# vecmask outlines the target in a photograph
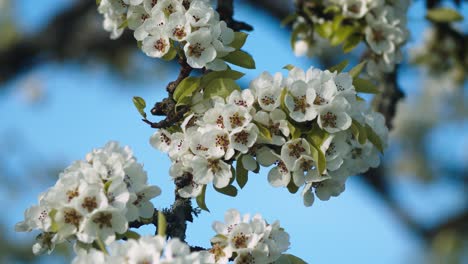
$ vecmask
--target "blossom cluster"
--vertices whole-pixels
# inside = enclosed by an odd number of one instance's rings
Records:
[[[115,240],[117,234],[124,234],[128,228],[128,222],[138,220],[142,218],[151,218],[154,212],[154,208],[150,200],[160,194],[161,190],[156,186],[150,186],[147,182],[147,175],[142,166],[133,156],[132,151],[127,147],[121,148],[117,142],[110,142],[103,148],[95,149],[86,155],[86,160],[76,161],[61,173],[55,185],[39,196],[39,204],[31,207],[25,211],[25,220],[16,224],[16,231],[23,232],[37,229],[41,231],[37,238],[37,242],[33,247],[33,253],[38,254],[52,251],[57,243],[73,240],[86,244],[96,242],[108,244]]]
[[[294,192],[303,185],[304,203],[309,207],[314,201],[313,189],[320,199],[326,200],[341,193],[348,176],[363,172],[372,167],[378,166],[380,161],[379,152],[383,150],[388,133],[383,116],[367,108],[365,103],[357,94],[350,74],[333,72],[310,68],[306,72],[298,68],[292,68],[286,78],[279,72],[273,76],[265,72],[251,82],[249,89],[235,90],[225,98],[217,97],[210,99],[200,100],[201,94],[193,96],[192,113],[184,119],[181,131],[158,130],[150,139],[151,144],[156,148],[169,154],[172,161],[170,175],[174,178],[190,175],[191,183],[178,191],[182,197],[197,197],[201,192],[203,186],[213,182],[216,189],[222,189],[231,184],[235,176],[232,166],[234,161],[240,162],[245,170],[256,171],[260,165],[271,168],[268,174],[268,180],[274,187],[287,187]]]
[[[234,263],[275,263],[290,246],[289,235],[280,226],[278,221],[269,224],[258,214],[251,218],[247,215],[241,216],[237,210],[232,209],[225,212],[225,223],[217,221],[213,223],[213,229],[218,234],[211,239],[212,249],[191,252],[190,247],[185,243],[176,238],[166,240],[166,237],[160,235],[154,236],[145,236],[125,241],[114,241],[108,247],[107,252],[100,251],[90,247],[75,247],[77,255],[71,264],[77,264],[94,263],[98,264],[111,263],[151,263],[204,264],[208,263],[215,264],[227,263],[234,258]]]
[[[409,34],[406,25],[406,15],[409,4],[409,1],[389,0],[390,1],[378,0],[322,0],[320,3],[325,11],[326,16],[322,17],[316,13],[312,12],[312,16],[307,19],[300,17],[295,23],[294,27],[296,28],[306,24],[306,20],[314,24],[301,28],[307,28],[299,34],[299,38],[294,45],[296,55],[315,55],[314,52],[320,51],[323,48],[316,45],[325,45],[328,43],[323,38],[329,39],[332,45],[336,45],[343,42],[345,51],[349,51],[353,48],[363,39],[371,52],[367,69],[369,75],[373,77],[378,77],[384,72],[389,72],[393,70],[395,65],[401,61],[402,58],[400,46],[407,40]],[[330,14],[333,14],[333,21],[329,21]]]
[[[211,6],[209,0],[100,0],[98,11],[104,15],[104,29],[111,32],[111,38],[117,38],[122,34],[125,26],[134,31],[134,38],[141,43],[141,48],[145,54],[151,57],[172,59],[176,54],[178,49],[185,54],[187,62],[193,68],[206,68],[212,70],[225,70],[227,65],[222,58],[236,49],[230,46],[234,39],[234,31],[228,27],[224,21],[220,21],[219,15]]]
[[[258,214],[251,218],[247,215],[241,216],[238,210],[232,209],[225,212],[225,223],[217,221],[213,223],[213,229],[218,234],[211,239],[212,248],[209,250],[208,263],[228,263],[229,259],[235,256],[234,263],[273,263],[279,259],[282,254],[290,247],[289,234],[282,229],[278,221],[270,225]]]
[[[174,263],[181,264],[197,264],[210,263],[205,260],[207,257],[207,252],[197,252],[191,253],[188,245],[182,242],[177,237],[166,241],[165,237],[159,235],[157,236],[148,236],[140,237],[138,240],[132,239],[125,241],[115,241],[111,243],[107,254],[93,248],[87,250],[83,249],[79,249],[75,258],[73,259],[72,264],[84,264],[93,263],[97,264],[130,263],[151,263],[155,264],[159,263],[170,264]]]

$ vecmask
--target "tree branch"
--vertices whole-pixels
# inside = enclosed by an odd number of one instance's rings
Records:
[[[218,0],[217,5],[218,5],[217,10],[220,16],[220,19],[226,22],[227,26],[231,28],[235,31],[239,31],[243,30],[248,31],[252,31],[253,27],[250,25],[244,22],[238,21],[233,19],[234,13],[233,0]]]

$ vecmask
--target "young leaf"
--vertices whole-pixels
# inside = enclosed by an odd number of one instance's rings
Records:
[[[325,172],[326,168],[326,160],[325,155],[319,146],[315,146],[314,144],[310,144],[311,148],[311,153],[312,157],[317,164],[317,168],[320,174],[322,174]]]
[[[315,27],[315,31],[322,37],[327,39],[331,37],[333,33],[333,23],[331,22],[325,22],[321,24],[320,24]]]
[[[300,33],[304,32],[308,30],[308,26],[305,24],[299,24],[298,26],[294,27],[292,33],[291,32],[290,44],[292,49],[294,49],[295,43]]]
[[[202,191],[199,196],[196,197],[196,201],[199,208],[208,212],[210,212],[206,205],[205,199],[206,189],[207,186],[205,184],[202,188]]]
[[[223,188],[219,188],[221,189],[215,187],[215,190],[223,194],[233,197],[237,196],[238,191],[237,188],[232,185],[229,185]]]
[[[285,26],[293,22],[297,19],[298,15],[297,13],[292,13],[287,16],[281,21],[281,25],[284,26]]]
[[[336,46],[340,44],[348,38],[353,34],[355,30],[354,27],[350,26],[340,26],[339,28],[335,30],[331,38],[330,37],[330,42],[332,46]]]
[[[384,149],[383,144],[380,138],[370,126],[366,124],[365,128],[367,135],[367,137],[372,144],[373,144],[382,154]]]
[[[320,148],[325,140],[329,137],[329,133],[319,128],[318,125],[314,125],[314,128],[308,133],[307,138],[313,145],[319,148]]]
[[[358,129],[358,133],[357,138],[355,134],[356,141],[357,140],[360,144],[365,144],[367,140],[367,135],[366,128],[357,121],[353,119],[351,128],[354,135],[354,129]]]
[[[238,80],[239,79],[245,75],[244,73],[229,69],[228,70],[222,71],[213,71],[206,74],[201,78],[201,82],[199,86],[204,87],[213,80],[219,78],[225,78],[234,80]]]
[[[234,32],[234,40],[228,45],[238,50],[243,47],[243,46],[245,43],[248,36],[248,34],[243,32]]]
[[[126,232],[125,231],[124,236],[127,238],[138,240],[141,236],[136,232],[130,230]]]
[[[119,25],[118,29],[123,29],[127,27],[128,27],[128,20],[126,19]]]
[[[252,56],[245,52],[238,50],[235,51],[230,53],[226,56],[222,58],[224,60],[229,63],[245,68],[250,69],[255,69],[255,62],[252,57]]]
[[[135,96],[132,100],[134,104],[141,116],[143,116],[145,119],[146,117],[147,116],[144,110],[146,106],[146,103],[144,99],[140,97]]]
[[[288,256],[287,257],[290,262],[290,264],[307,264],[307,262],[306,262],[300,258],[296,256],[289,254],[282,254],[284,255]]]
[[[299,187],[295,185],[293,180],[291,180],[287,186],[288,191],[293,194],[297,192],[299,188]]]
[[[192,93],[196,91],[199,86],[200,82],[200,78],[195,77],[191,77],[189,76],[182,80],[176,88],[173,95],[173,99],[177,102],[181,101],[181,98],[187,97],[191,97]]]
[[[177,49],[175,48],[173,43],[171,43],[171,46],[168,52],[163,56],[161,58],[166,61],[170,61],[174,59],[176,57],[177,53]]]
[[[380,93],[379,89],[369,80],[360,78],[356,78],[353,80],[353,84],[355,88],[356,92],[367,93],[371,93],[375,94]]]
[[[164,214],[160,211],[158,211],[158,220],[157,231],[159,236],[165,237],[166,235],[167,222]]]
[[[349,75],[350,74],[352,78],[354,78],[358,77],[360,73],[361,73],[365,66],[367,62],[368,61],[364,61],[360,63],[354,67],[349,71]]]
[[[361,36],[357,34],[353,34],[344,41],[343,48],[344,53],[348,53],[354,49],[362,40],[363,39],[362,36]]]
[[[260,136],[268,140],[271,140],[272,138],[271,131],[263,125],[257,122],[255,122],[255,124],[258,128],[259,130]]]
[[[204,89],[204,98],[207,99],[211,98],[215,96],[219,96],[223,98],[225,98],[231,94],[234,90],[241,90],[239,86],[234,80],[225,78],[217,78],[219,79],[215,79],[208,83]]]
[[[331,67],[331,68],[327,69],[331,72],[335,72],[335,71],[339,73],[341,72],[348,66],[349,62],[348,60],[345,60],[336,65]]]
[[[435,8],[427,11],[426,18],[434,22],[443,23],[449,23],[463,20],[464,18],[460,13],[455,10],[448,8]]]
[[[287,69],[289,71],[293,69],[294,67],[295,69],[295,66],[290,64],[288,64],[284,66],[283,69]]]
[[[237,159],[236,170],[236,179],[237,183],[241,189],[245,186],[248,180],[248,170],[245,169],[242,163],[242,156]]]
[[[301,137],[301,133],[300,129],[296,128],[293,124],[288,121],[288,126],[290,133],[292,137],[292,139],[296,139]]]

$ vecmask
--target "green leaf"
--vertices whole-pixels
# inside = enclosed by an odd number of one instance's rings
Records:
[[[315,31],[322,37],[328,39],[332,36],[333,32],[333,23],[331,22],[325,22],[321,24],[315,26]]]
[[[167,222],[164,214],[160,211],[158,211],[158,220],[157,231],[158,235],[164,237],[166,236]]]
[[[316,124],[315,123],[312,129],[307,135],[307,139],[315,146],[319,148],[320,148],[325,140],[329,137],[329,133],[323,130]]]
[[[210,212],[206,205],[205,199],[206,191],[206,186],[205,184],[202,188],[202,190],[199,196],[196,197],[196,201],[199,208],[208,212]]]
[[[344,53],[347,53],[353,50],[362,40],[363,39],[361,35],[355,34],[353,34],[344,41],[343,48]]]
[[[290,262],[290,264],[307,264],[307,262],[306,262],[300,258],[296,256],[289,254],[282,254],[286,256],[287,256],[287,257]]]
[[[282,18],[281,25],[284,26],[285,26],[293,22],[297,19],[298,15],[297,13],[293,13],[291,14],[290,14],[283,19]]]
[[[326,160],[324,152],[320,149],[320,147],[313,144],[310,144],[311,148],[311,153],[312,157],[317,164],[317,168],[321,176],[325,171],[326,169]]]
[[[243,32],[234,32],[234,40],[228,45],[238,50],[243,47],[243,46],[245,43],[248,36],[248,34]]]
[[[292,49],[294,49],[295,43],[300,33],[305,32],[309,29],[308,28],[306,24],[300,24],[293,28],[292,34],[291,32],[290,44]]]
[[[287,121],[288,123],[288,128],[289,128],[292,139],[296,139],[301,137],[301,130],[295,127],[291,122]]]
[[[295,69],[295,66],[291,64],[288,64],[284,66],[283,69],[287,69],[289,71],[293,69],[294,67]]]
[[[140,237],[140,235],[136,232],[130,230],[126,232],[125,231],[124,236],[127,238],[138,240]]]
[[[351,127],[353,134],[357,140],[360,144],[365,144],[367,140],[367,133],[366,128],[357,121],[353,119]],[[357,138],[354,133],[355,133],[356,128],[358,131]],[[354,125],[354,129],[353,127]]]
[[[349,62],[348,60],[345,60],[336,65],[331,67],[331,68],[327,69],[331,72],[335,72],[335,71],[339,73],[341,72],[348,66]]]
[[[234,80],[225,78],[217,78],[219,79],[215,79],[208,83],[204,89],[204,98],[207,99],[211,98],[215,96],[219,96],[223,98],[225,98],[231,94],[234,90],[238,90],[239,91],[241,90],[239,86]]]
[[[201,78],[201,82],[199,86],[204,87],[213,80],[216,79],[221,78],[225,78],[235,80],[242,78],[245,74],[241,72],[229,69],[228,70],[222,71],[213,71],[206,74]]]
[[[128,20],[126,19],[119,25],[118,29],[123,29],[127,27],[128,27]]]
[[[242,157],[244,156],[242,156],[237,159],[236,168],[236,179],[237,183],[241,189],[245,186],[248,180],[248,170],[245,169],[242,163]]]
[[[293,180],[291,179],[288,185],[287,186],[288,191],[293,194],[297,192],[299,188],[300,187],[298,187],[295,185]]]
[[[442,8],[437,8],[428,10],[426,16],[426,18],[434,22],[443,23],[447,23],[459,21],[463,20],[464,18],[459,12],[450,8],[446,8],[440,7]]]
[[[223,194],[233,197],[237,196],[238,192],[238,191],[236,187],[232,185],[229,185],[223,188],[219,188],[221,189],[215,187],[215,190]]]
[[[238,50],[235,51],[230,53],[226,56],[222,58],[224,60],[229,63],[245,68],[250,69],[255,69],[255,62],[252,57],[252,56],[245,52]]]
[[[171,46],[168,52],[163,56],[161,58],[166,61],[170,61],[174,59],[177,55],[177,50],[174,46],[174,45],[171,40]]]
[[[341,11],[339,7],[335,5],[331,5],[329,6],[324,9],[324,13],[326,14],[331,13],[340,13]]]
[[[335,30],[331,38],[330,39],[330,43],[332,46],[336,46],[340,44],[346,40],[350,36],[355,32],[355,28],[351,26],[340,26],[339,28],[335,29]]]
[[[353,120],[350,128],[353,136],[354,136],[354,138],[358,139],[360,130],[359,131],[359,127],[355,124],[358,123],[357,121]]]
[[[146,103],[144,99],[140,97],[135,96],[132,100],[134,104],[141,116],[143,116],[145,119],[146,117],[147,116],[144,110],[146,106]]]
[[[369,80],[360,78],[356,78],[353,80],[353,84],[357,92],[366,93],[371,93],[375,94],[380,93],[379,89]]]
[[[198,87],[200,83],[200,78],[196,77],[191,77],[189,76],[182,80],[176,88],[173,95],[173,99],[177,102],[183,97],[184,97],[184,94],[188,94],[190,96]]]
[[[335,31],[342,27],[342,21],[344,20],[344,16],[340,15],[336,15],[338,16],[335,16],[332,22],[332,29]]]
[[[102,0],[96,0],[96,5],[99,6]]]
[[[352,78],[354,78],[358,77],[360,73],[361,73],[365,66],[367,62],[368,61],[364,61],[360,63],[354,67],[349,71],[349,75],[350,74]]]
[[[366,124],[365,128],[367,135],[367,137],[372,144],[373,144],[382,154],[384,149],[383,144],[380,138],[370,126]]]
[[[191,77],[189,76],[182,80],[176,88],[173,95],[173,99],[177,102],[176,107],[183,105],[190,105],[192,101],[192,97],[194,92],[195,92],[199,89],[200,85],[200,78],[196,77]]]
[[[255,122],[255,124],[258,128],[259,130],[260,136],[268,140],[272,140],[272,138],[271,131],[263,125],[257,122]]]

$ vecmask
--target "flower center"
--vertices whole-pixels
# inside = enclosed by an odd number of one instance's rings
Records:
[[[270,96],[263,96],[265,97],[261,98],[261,101],[263,104],[268,106],[269,105],[275,104],[275,102],[276,102],[274,98]]]
[[[247,248],[247,244],[248,238],[243,232],[241,232],[232,238],[232,242],[236,248]]]
[[[208,160],[208,168],[215,174],[221,170],[221,168],[219,166],[219,160],[215,159],[211,160]]]
[[[245,120],[245,117],[242,116],[237,112],[230,116],[229,119],[230,123],[232,128],[241,127],[243,124]]]
[[[306,96],[304,94],[303,96],[295,97],[294,98],[294,105],[295,103],[294,112],[299,111],[303,113],[305,113],[308,107],[309,109],[310,105],[311,104],[308,104],[306,100]]]
[[[99,212],[95,218],[94,216],[93,222],[97,224],[98,225],[100,229],[103,229],[105,227],[112,228],[111,219],[112,221],[112,215],[111,213],[101,212],[100,213]]]
[[[188,51],[189,49],[189,56],[195,57],[198,58],[200,57],[205,49],[206,48],[202,47],[200,43],[196,43],[194,44],[189,46]]]
[[[177,39],[181,39],[185,37],[186,37],[186,33],[183,27],[181,26],[176,26],[178,27],[174,28],[173,33],[173,37],[174,35]]]
[[[327,112],[326,114],[321,116],[322,120],[322,122],[323,126],[327,127],[331,127],[336,128],[336,126],[337,116],[331,113],[332,112]]]
[[[299,143],[295,144],[292,144],[288,145],[289,151],[289,156],[292,157],[299,158],[304,151],[305,153],[305,148]]]
[[[157,51],[162,52],[166,49],[167,45],[166,41],[163,39],[161,38],[159,39],[155,42],[154,47]]]
[[[70,208],[72,209],[66,209],[64,212],[64,222],[68,224],[74,225],[78,230],[79,226],[79,225],[82,219],[83,218],[81,214],[79,214],[77,210]]]
[[[162,133],[161,132],[160,139],[162,143],[163,141],[166,145],[170,145],[171,144],[171,140],[166,134]]]
[[[216,146],[221,148],[226,151],[229,145],[229,139],[227,135],[217,135],[215,140],[215,144]]]
[[[93,210],[97,208],[97,201],[96,197],[85,197],[83,203],[82,202],[82,207],[88,210],[88,212],[92,212]]]
[[[235,142],[239,143],[243,145],[247,145],[248,143],[248,139],[250,134],[249,133],[245,131],[242,131],[234,135],[234,138]]]
[[[79,194],[78,187],[75,187],[77,188],[67,191],[66,193],[68,201],[69,202],[74,198],[78,196]]]

